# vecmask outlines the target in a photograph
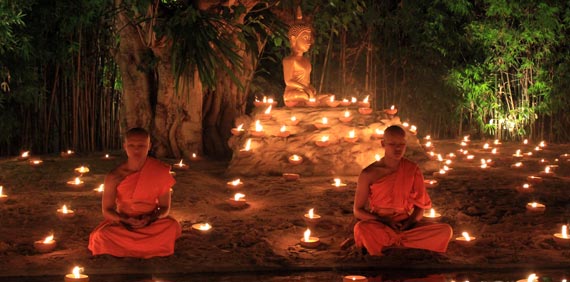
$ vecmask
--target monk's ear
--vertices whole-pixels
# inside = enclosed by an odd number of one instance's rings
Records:
[[[385,141],[383,138],[381,141],[381,146],[384,147],[385,147]]]

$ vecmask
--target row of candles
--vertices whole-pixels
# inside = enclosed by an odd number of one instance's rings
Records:
[[[425,136],[427,141],[423,146],[430,151],[429,153],[432,157],[436,156],[439,161],[445,164],[440,170],[433,174],[437,177],[444,177],[452,168],[448,167],[453,162],[450,160],[455,158],[455,154],[451,153],[446,155],[447,159],[444,159],[441,154],[436,154],[433,152],[434,148],[430,136]],[[526,179],[532,183],[540,183],[543,179],[539,176],[554,176],[553,168],[557,168],[557,165],[550,165],[545,167],[545,170],[540,172],[538,176],[529,175]],[[570,238],[567,232],[567,225],[561,226],[561,233],[554,233],[554,240],[561,245],[570,245]],[[544,213],[546,205],[536,202],[531,202],[526,204],[526,210],[533,213]],[[455,239],[461,244],[468,245],[473,244],[475,238],[471,236],[466,232],[463,232],[461,237]],[[424,218],[430,221],[436,221],[442,216],[432,208],[428,213],[424,214]],[[426,188],[435,188],[438,184],[436,179],[426,179],[424,182]],[[485,169],[494,164],[493,159],[481,159],[481,168]],[[523,192],[532,192],[530,184],[526,183],[516,189]],[[460,148],[459,153],[466,156],[465,160],[471,160],[475,157],[469,154],[467,150]],[[491,150],[491,154],[498,154],[497,148],[492,148],[487,142],[483,146],[483,150]],[[465,136],[460,143],[461,147],[467,147],[470,142],[469,136]],[[546,145],[545,141],[541,141],[538,146],[535,147],[535,151],[541,151]],[[570,160],[570,154],[564,154],[560,155],[560,159]],[[521,150],[517,150],[513,157],[517,158],[522,157]],[[514,168],[522,167],[522,162],[518,162],[510,166]],[[538,163],[543,164],[549,162],[542,158]],[[492,144],[497,145],[501,144],[499,140],[495,140]],[[523,145],[529,145],[528,140],[523,141]],[[531,151],[525,155],[532,155]]]

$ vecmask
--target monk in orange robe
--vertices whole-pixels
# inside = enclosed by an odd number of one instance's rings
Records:
[[[424,249],[439,252],[445,252],[452,235],[452,230],[449,225],[436,223],[431,224],[420,223],[425,209],[431,208],[431,200],[425,189],[422,172],[415,163],[403,157],[406,149],[405,131],[400,126],[390,126],[385,130],[382,145],[385,150],[385,155],[381,160],[370,165],[361,172],[358,180],[353,209],[355,217],[360,220],[354,227],[354,235],[356,247],[364,247],[370,255],[380,256],[384,247],[395,246]]]
[[[150,148],[150,137],[147,131],[141,128],[135,128],[128,131],[124,143],[124,148],[129,159],[110,172],[105,179],[102,203],[102,210],[105,220],[90,235],[88,248],[92,251],[93,255],[108,254],[119,257],[129,257],[148,258],[160,256],[168,256],[173,254],[175,241],[181,235],[181,227],[176,220],[168,216],[171,203],[170,188],[176,182],[169,172],[171,167],[147,155]]]

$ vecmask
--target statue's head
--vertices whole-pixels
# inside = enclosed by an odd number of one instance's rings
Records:
[[[313,40],[312,35],[312,28],[308,25],[300,23],[296,23],[291,26],[288,32],[288,36],[291,43],[291,47],[294,49],[297,49],[304,52],[308,51],[308,50],[311,45]]]

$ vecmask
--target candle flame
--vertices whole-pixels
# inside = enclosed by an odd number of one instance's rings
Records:
[[[105,158],[109,158],[109,154],[105,154]]]
[[[71,150],[67,150],[67,154],[70,155],[68,154],[73,154],[73,151]]]
[[[491,152],[492,154],[496,154],[497,153],[497,149],[495,148],[493,148]]]
[[[431,141],[427,141],[425,145],[425,147],[429,148],[430,147],[432,146],[432,142]]]
[[[310,229],[307,229],[304,233],[304,240],[305,242],[309,242],[310,241],[310,237],[311,233]]]
[[[296,116],[292,116],[291,119],[292,122],[295,122],[297,120]]]
[[[206,231],[212,228],[212,226],[208,223],[202,223],[204,224],[200,224],[198,227],[199,230]]]
[[[390,108],[390,110],[394,110],[395,108],[395,106],[393,104]]]
[[[344,117],[346,118],[350,117],[350,113],[348,110],[344,112]]]
[[[534,209],[535,208],[537,207],[537,203],[536,202],[532,202],[531,205]]]
[[[309,218],[313,219],[314,217],[314,208],[311,208],[308,212]]]
[[[66,205],[63,205],[62,208],[62,212],[63,214],[67,214],[68,213],[68,209]]]
[[[339,178],[334,178],[334,186],[339,187],[340,187],[341,183],[341,179]]]
[[[245,198],[245,195],[241,193],[236,193],[234,196],[234,200],[237,201],[238,201],[243,198]]]
[[[322,143],[323,142],[327,142],[329,140],[329,136],[327,135],[323,136],[321,138]]]
[[[53,233],[52,235],[47,236],[42,243],[47,244],[49,244],[53,242],[54,237]]]
[[[72,273],[75,279],[76,278],[81,278],[81,271],[82,273],[84,269],[77,266],[75,266],[72,271]]]
[[[463,140],[460,144],[460,146],[467,146],[467,143],[464,141]]]
[[[401,125],[404,127],[409,127],[409,123],[407,122],[405,122]]]
[[[345,98],[343,98],[342,102],[347,103],[345,102],[349,102],[349,100]]]
[[[463,137],[463,141],[465,142],[469,142],[470,141],[469,138],[471,136],[467,135]]]
[[[298,155],[294,154],[291,159],[295,161],[301,160],[300,159],[300,157]]]
[[[466,241],[470,241],[471,239],[471,238],[467,232],[462,232],[462,236],[464,237]]]
[[[415,125],[411,125],[410,130],[410,131],[414,132],[417,131],[417,127]]]
[[[539,147],[545,147],[546,146],[545,141],[541,141],[539,144]]]
[[[249,138],[246,142],[246,144],[244,150],[245,151],[250,151],[251,147],[251,138]]]
[[[328,118],[327,117],[323,117],[322,120],[322,124],[328,124]]]
[[[513,165],[516,167],[521,167],[523,165],[522,162],[518,162]]]
[[[335,95],[331,95],[333,96],[330,96],[330,102],[334,102],[335,100]]]
[[[352,97],[351,100],[352,103],[356,103],[357,101],[358,100],[354,97]]]
[[[438,161],[442,162],[443,160],[443,158],[441,154],[438,154],[437,157]]]
[[[263,98],[263,103],[267,103],[267,98],[265,95]]]
[[[448,165],[449,165],[453,162],[451,160],[447,159],[446,161],[445,159],[445,164]]]
[[[31,152],[28,151],[24,151],[26,152],[23,152],[21,156],[22,158],[26,158],[29,157],[29,153]]]
[[[447,172],[443,169],[440,169],[439,172],[439,174],[444,174]]]
[[[382,130],[378,128],[375,129],[375,134],[380,136],[384,135],[384,130]]]
[[[3,194],[3,186],[0,186],[0,196],[4,195]]]
[[[430,137],[432,136],[428,135],[424,137],[425,140],[429,140],[432,138]]]
[[[267,115],[270,114],[272,107],[272,105],[270,105],[265,111],[264,113]]]
[[[256,132],[260,132],[263,131],[263,127],[260,122],[260,120],[256,120],[255,125],[255,130]]]
[[[178,164],[176,164],[180,167],[182,167],[186,164],[184,164],[182,158]]]
[[[563,225],[561,230],[562,238],[568,239],[569,238],[567,233],[567,229],[568,229],[567,225]]]
[[[350,131],[348,135],[350,139],[351,138],[354,138],[355,137],[355,133],[354,129]]]
[[[528,139],[524,139],[523,142],[523,144],[526,144],[524,145],[528,144]]]
[[[236,129],[239,131],[242,131],[243,129],[244,124],[242,123],[238,125]]]
[[[197,156],[197,154],[196,153],[192,153],[192,158],[196,158]]]
[[[527,279],[527,282],[537,282],[538,280],[538,276],[535,274],[530,274]]]
[[[430,210],[429,217],[435,217],[435,211],[432,207]]]
[[[104,190],[104,184],[100,184],[98,188],[95,190],[98,192],[103,192]]]
[[[75,178],[73,183],[76,185],[82,184],[81,183],[81,181],[79,177],[77,177]]]
[[[376,161],[380,161],[381,157],[379,154],[375,154],[375,159]]]
[[[236,186],[241,184],[242,183],[240,179],[236,179],[230,182],[231,184],[232,185]]]
[[[524,188],[522,189],[529,189],[530,187],[530,185],[526,183],[525,184],[524,183],[522,187]]]
[[[282,132],[282,133],[286,131],[286,126],[284,125],[280,128],[280,132]]]
[[[489,148],[489,144],[487,143],[485,143],[483,147],[484,149],[488,149]]]
[[[500,143],[499,139],[495,139],[497,140],[494,140],[494,144],[497,145],[501,144]]]
[[[268,98],[267,101],[267,103],[272,104],[274,102],[273,98]]]
[[[474,155],[467,155],[466,159],[467,158],[469,160],[470,160],[474,159]]]
[[[364,104],[365,103],[368,103],[369,99],[369,95],[367,96],[363,99]]]

